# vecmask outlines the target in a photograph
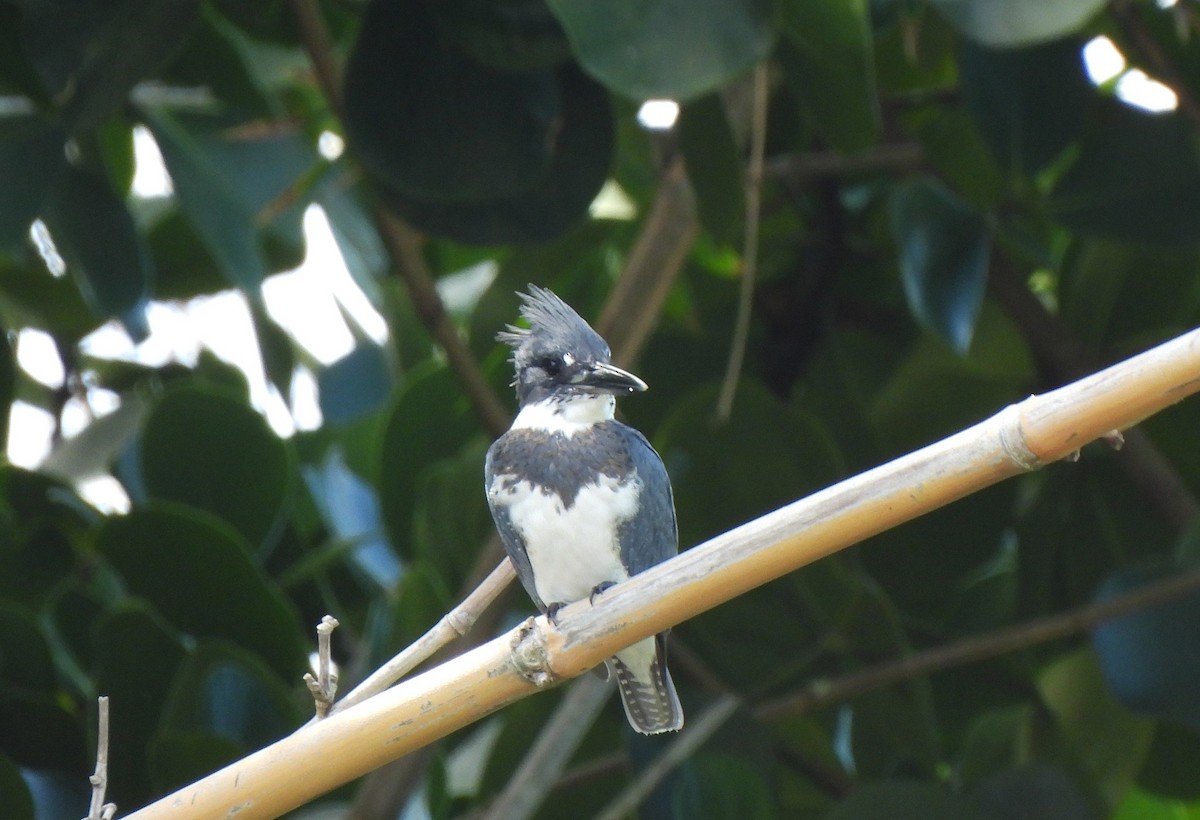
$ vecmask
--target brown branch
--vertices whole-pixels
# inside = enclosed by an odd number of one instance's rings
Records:
[[[919,143],[893,143],[880,145],[861,153],[847,154],[836,151],[823,151],[773,157],[764,162],[764,172],[765,176],[786,178],[801,185],[820,178],[857,176],[881,172],[895,173],[916,170],[924,166],[925,159],[923,150]]]

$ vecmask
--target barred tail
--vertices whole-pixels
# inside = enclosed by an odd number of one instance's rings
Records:
[[[609,661],[615,672],[618,688],[627,717],[632,727],[641,734],[653,734],[679,730],[683,724],[683,714],[680,702],[665,662],[665,635],[661,634],[621,651]]]

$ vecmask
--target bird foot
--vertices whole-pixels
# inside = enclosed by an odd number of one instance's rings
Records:
[[[594,605],[596,597],[602,594],[610,588],[616,585],[616,582],[610,581],[606,581],[594,586],[589,596],[589,603]]]
[[[558,626],[557,614],[566,604],[563,602],[556,602],[547,605],[545,613],[549,622],[556,627]]]

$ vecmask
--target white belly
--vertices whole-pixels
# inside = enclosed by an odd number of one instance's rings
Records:
[[[617,480],[603,475],[598,483],[581,488],[570,508],[565,508],[558,494],[536,491],[530,483],[522,481],[507,490],[503,489],[504,476],[496,476],[491,489],[492,502],[507,508],[513,525],[524,540],[538,597],[546,604],[567,603],[587,598],[598,584],[624,581],[630,576],[619,559],[618,527],[637,513],[640,485],[635,476],[621,485]]]

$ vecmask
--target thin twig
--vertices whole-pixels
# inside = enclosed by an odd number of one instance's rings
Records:
[[[573,756],[611,694],[612,685],[592,675],[585,675],[572,686],[558,706],[504,789],[484,814],[487,820],[525,820],[537,811]]]
[[[331,656],[331,634],[339,625],[337,619],[327,614],[317,626],[318,648],[318,659],[317,674],[315,678],[310,672],[305,674],[303,678],[314,700],[314,706],[317,720],[323,718],[328,714],[336,695],[338,675]]]
[[[515,575],[511,563],[505,558],[474,591],[420,638],[391,659],[370,675],[334,705],[330,712],[335,713],[362,701],[388,688],[453,640],[468,633],[480,615],[511,582]]]
[[[783,177],[797,184],[803,184],[815,179],[834,177],[847,177],[882,172],[894,173],[911,171],[922,167],[925,161],[924,152],[919,143],[885,143],[860,153],[848,154],[838,151],[823,151],[776,156],[764,161],[764,175],[768,177]]]
[[[101,695],[98,699],[97,752],[95,773],[89,778],[92,788],[92,793],[88,814],[85,820],[112,820],[117,810],[115,803],[104,803],[107,784],[107,775],[109,732],[109,698]]]
[[[730,417],[738,383],[741,375],[749,332],[752,303],[757,266],[763,173],[767,120],[768,92],[768,68],[765,61],[755,69],[754,78],[750,157],[745,184],[745,214],[739,304],[728,363],[717,404],[716,418],[723,423]]]
[[[1102,623],[1141,610],[1163,605],[1200,591],[1200,572],[1190,572],[1147,584],[1117,597],[1084,605],[1067,611],[918,652],[906,657],[836,678],[813,681],[799,692],[755,706],[752,713],[758,720],[769,721],[811,711],[833,703],[842,702],[891,685],[955,667],[973,663],[1075,635],[1092,629]]]
[[[642,771],[636,779],[595,816],[595,820],[619,820],[634,813],[637,807],[669,773],[683,763],[721,727],[741,704],[741,700],[734,695],[722,695],[713,702],[674,739],[664,752]]]

